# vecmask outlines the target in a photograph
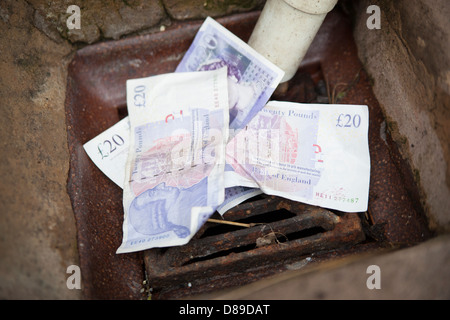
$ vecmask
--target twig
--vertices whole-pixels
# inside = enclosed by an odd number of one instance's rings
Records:
[[[260,225],[262,223],[248,223],[250,224],[245,223],[241,223],[232,221],[224,220],[212,219],[208,219],[207,222],[218,223],[222,224],[235,225],[233,226],[248,227],[246,228],[252,227],[256,225]]]

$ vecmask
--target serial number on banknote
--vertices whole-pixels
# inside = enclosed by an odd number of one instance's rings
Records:
[[[358,203],[359,199],[358,197],[354,197],[350,198],[341,196],[337,196],[325,193],[317,192],[316,191],[315,196],[316,198],[320,198],[324,199],[333,200],[338,202],[357,203]]]

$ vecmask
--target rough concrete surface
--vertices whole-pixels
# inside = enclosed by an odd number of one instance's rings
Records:
[[[79,1],[82,12],[82,31],[68,31],[65,24],[67,6],[78,1],[2,0],[0,4],[0,154],[0,299],[81,299],[81,290],[69,290],[66,285],[68,266],[78,264],[78,257],[75,221],[66,188],[69,158],[64,108],[67,66],[76,49],[87,44],[115,39],[136,34],[159,31],[161,25],[169,25],[172,19],[199,18],[210,12],[217,16],[258,8],[264,1],[242,1],[240,8],[235,1],[174,1],[170,0],[134,1]],[[405,16],[404,12],[409,12],[405,0],[394,6],[387,1],[375,1],[382,9],[382,29],[371,33],[355,32],[362,59],[374,79],[375,91],[389,119],[388,126],[396,139],[405,158],[409,158],[423,192],[422,197],[433,227],[443,233],[449,232],[449,134],[448,95],[449,91],[448,46],[440,46],[448,36],[448,20],[439,22],[435,17],[448,17],[448,8],[442,0],[436,6],[417,0],[413,0],[426,14],[417,18]],[[287,298],[449,298],[450,277],[448,273],[450,238],[443,235],[418,246],[344,265],[332,266],[323,272],[301,276],[303,280],[274,283],[268,282],[263,286],[281,289]],[[365,272],[367,263],[379,264],[382,271],[382,290],[369,293],[365,285],[348,286],[349,282],[367,280]],[[359,1],[361,6],[356,14],[358,25],[364,29],[367,1]],[[329,290],[320,290],[326,283],[333,283]],[[253,291],[255,297],[263,297],[260,291]]]
[[[257,300],[298,299],[350,299],[386,299],[390,300],[429,299],[450,299],[450,286],[446,285],[450,283],[450,269],[444,267],[450,265],[450,236],[449,235],[427,241],[415,247],[392,252],[384,251],[359,257],[343,258],[339,260],[326,263],[319,267],[309,267],[306,258],[304,263],[300,269],[242,287],[212,294],[195,297],[202,299],[253,299]],[[375,276],[375,271],[370,266],[378,267],[379,282],[370,276]],[[379,287],[371,287],[379,283]]]
[[[66,64],[72,48],[66,44],[56,44],[31,24],[33,11],[24,1],[8,1],[0,3],[0,75],[0,130],[1,134],[0,153],[2,158],[0,168],[1,181],[0,186],[0,298],[17,299],[62,299],[77,298],[80,293],[76,290],[68,290],[66,286],[67,267],[78,262],[74,219],[66,189],[66,183],[68,168],[68,154],[64,107],[65,93]]]
[[[163,0],[165,7],[169,15],[174,19],[180,20],[205,18],[208,16],[216,17],[238,12],[242,12],[261,8],[264,4],[265,0],[233,0],[229,1],[211,0],[193,0],[189,1],[177,0]]]
[[[160,1],[146,1],[140,0],[124,1],[106,0],[98,1],[94,0],[80,1],[64,0],[51,2],[39,0],[29,0],[28,2],[34,10],[33,21],[35,25],[50,37],[54,41],[61,42],[62,38],[67,39],[73,43],[91,43],[106,39],[118,39],[122,36],[150,29],[166,17],[165,11]],[[66,22],[71,15],[72,11],[67,12],[69,5],[77,5],[80,9],[80,20],[82,24],[80,29],[67,29]]]
[[[166,26],[171,24],[171,19],[177,20],[202,19],[208,16],[215,17],[262,8],[265,0],[248,0],[244,1],[236,0],[192,0],[188,1],[172,0],[129,0],[125,1],[115,0],[64,0],[56,1],[29,0],[27,1],[34,10],[33,19],[34,24],[52,39],[57,42],[61,42],[61,37],[73,43],[92,43],[108,39],[115,39],[132,34],[147,33],[157,31],[160,24]],[[82,28],[69,30],[66,26],[66,21],[72,14],[66,10],[71,5],[79,5],[82,24]]]
[[[374,91],[387,119],[387,128],[397,144],[402,155],[410,164],[417,184],[421,189],[421,201],[429,220],[430,228],[438,232],[448,232],[450,228],[450,131],[450,22],[450,3],[444,0],[434,1],[367,1],[359,1],[356,7],[355,41],[358,45],[359,55],[374,80]],[[372,4],[379,5],[381,14],[381,29],[370,30],[365,26],[369,16],[365,9]]]

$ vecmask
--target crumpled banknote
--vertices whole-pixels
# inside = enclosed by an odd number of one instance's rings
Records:
[[[284,71],[268,60],[235,35],[213,19],[208,17],[201,26],[188,50],[177,67],[175,72],[182,72],[212,70],[226,66],[228,70],[228,82],[230,114],[230,138],[246,125],[264,106],[268,101],[284,75]]]
[[[124,253],[158,247],[181,245],[187,243],[207,219],[224,200],[224,184],[223,177],[225,161],[225,146],[228,139],[228,126],[229,122],[228,99],[227,67],[211,71],[178,73],[172,73],[127,81],[127,103],[130,125],[130,137],[129,150],[125,173],[123,196],[124,215],[122,243],[116,253]]]
[[[116,184],[123,189],[125,174],[125,168],[128,155],[129,147],[130,126],[128,116],[115,124],[94,138],[90,140],[83,145],[84,149],[91,159],[100,170]]]
[[[270,101],[251,121],[244,130],[240,131],[227,145],[227,161],[235,170],[225,172],[225,187],[240,186],[260,188],[264,193],[283,197],[309,204],[349,212],[362,212],[367,210],[370,175],[370,157],[368,145],[368,107],[364,105],[305,104],[288,102]]]
[[[251,119],[264,107],[280,82],[284,75],[284,71],[272,63],[235,35],[213,19],[208,17],[201,26],[190,47],[177,67],[176,72],[211,70],[225,66],[228,68],[228,81],[230,124],[230,139],[248,124]],[[226,190],[224,203],[216,210],[223,215],[227,210],[251,197],[260,194],[260,190],[253,188],[231,187]],[[226,164],[225,171],[233,171],[233,167]]]

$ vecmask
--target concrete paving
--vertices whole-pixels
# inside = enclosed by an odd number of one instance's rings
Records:
[[[66,192],[66,183],[68,168],[68,152],[64,110],[66,65],[73,48],[66,43],[57,44],[32,25],[33,10],[23,1],[5,3],[1,4],[0,35],[0,130],[1,134],[0,151],[1,157],[0,174],[1,178],[0,187],[0,299],[77,299],[81,294],[75,290],[68,290],[66,286],[67,266],[77,263],[78,259],[74,219],[69,198]]]
[[[239,288],[197,297],[203,299],[244,299],[267,300],[277,299],[304,300],[316,299],[349,300],[364,300],[381,299],[396,300],[419,299],[450,299],[450,251],[450,235],[435,238],[413,247],[394,251],[385,251],[374,254],[361,255],[356,257],[338,259],[332,262],[328,262],[318,267],[308,267],[308,261],[298,270],[286,273]]]

